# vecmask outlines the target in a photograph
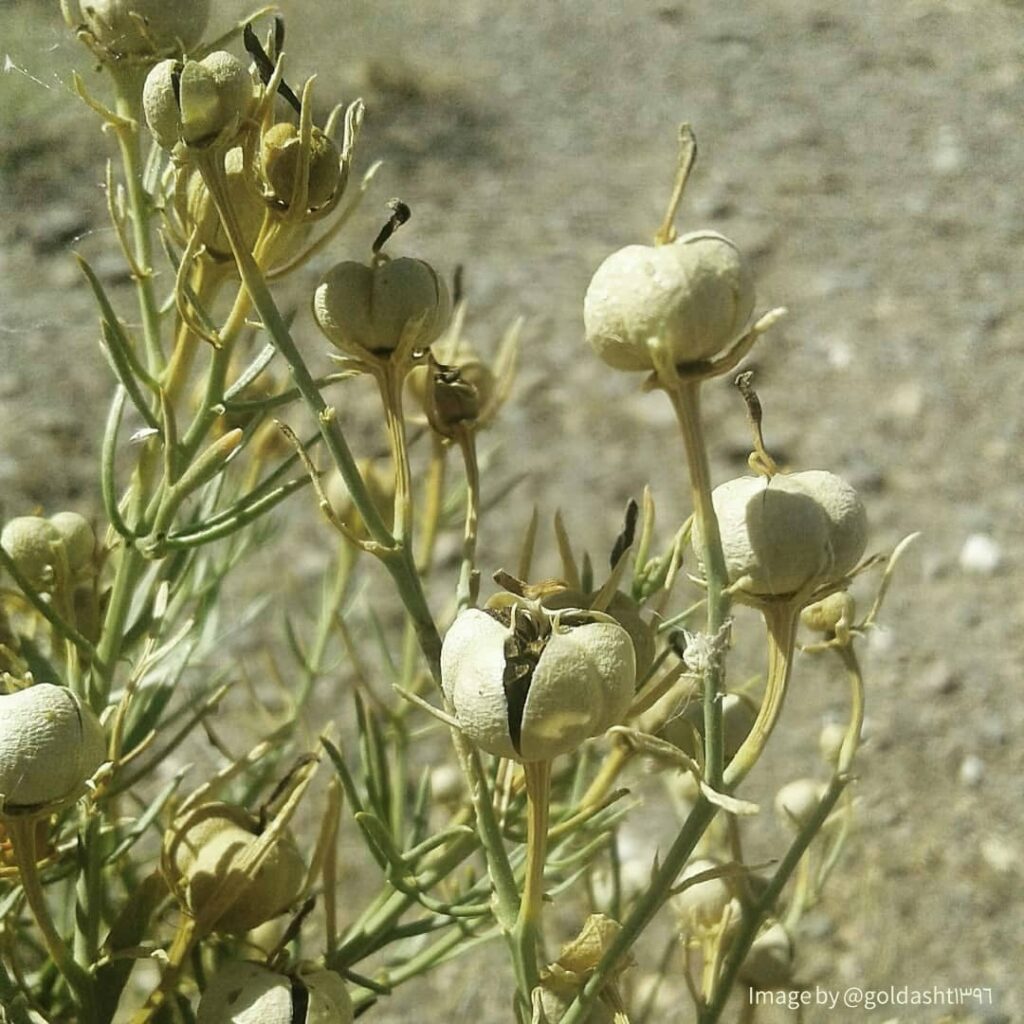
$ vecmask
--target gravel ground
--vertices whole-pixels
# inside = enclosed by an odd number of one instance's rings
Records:
[[[446,269],[464,263],[473,335],[484,349],[516,315],[526,316],[526,343],[516,403],[493,432],[495,476],[530,468],[509,520],[484,522],[482,542],[494,567],[509,559],[531,504],[563,509],[578,544],[602,552],[613,538],[623,503],[650,479],[667,524],[684,515],[684,468],[667,402],[593,359],[582,342],[581,297],[594,267],[615,247],[650,238],[660,218],[672,170],[677,122],[694,124],[701,154],[681,215],[682,228],[711,227],[732,237],[754,260],[761,306],[788,306],[789,314],[753,355],[769,446],[792,468],[830,468],[856,483],[868,500],[877,551],[920,529],[865,658],[869,679],[869,737],[858,782],[859,826],[824,906],[809,919],[804,978],[834,988],[991,986],[993,1005],[949,1010],[808,1012],[805,1020],[1024,1020],[1021,982],[1024,760],[1020,641],[1024,626],[1021,353],[1024,217],[1019,199],[1022,10],[1019,3],[866,0],[853,6],[790,0],[578,3],[483,0],[319,4],[287,3],[295,76],[316,69],[321,103],[363,95],[370,109],[361,153],[386,160],[374,198],[330,258],[363,253],[392,194],[414,208],[401,245]],[[95,316],[68,252],[73,239],[93,256],[109,241],[98,188],[103,170],[92,126],[55,76],[87,62],[68,45],[50,5],[2,2],[8,63],[0,83],[0,506],[4,514],[69,505],[94,512],[99,505],[93,461],[109,383],[95,347]],[[765,769],[771,786],[813,768],[816,727],[839,704],[821,669],[801,663],[784,732]],[[414,988],[375,1019],[408,1020],[431,999],[431,1018],[504,1019],[478,971],[458,967],[437,987]],[[742,472],[748,440],[741,404],[724,381],[707,389],[713,469],[717,479]],[[112,285],[120,272],[109,262],[100,269]],[[664,1021],[688,1019],[668,1006]],[[306,323],[309,352],[319,344]]]

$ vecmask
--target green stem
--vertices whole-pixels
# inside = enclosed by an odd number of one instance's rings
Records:
[[[134,262],[139,271],[135,279],[138,301],[143,323],[143,330],[149,373],[154,376],[163,368],[164,360],[161,339],[159,311],[153,284],[153,253],[151,227],[151,198],[145,190],[142,178],[141,151],[142,88],[146,69],[140,70],[127,65],[113,75],[116,93],[116,113],[126,122],[115,129],[121,155],[131,222]]]
[[[679,381],[674,388],[669,386],[668,393],[679,422],[686,451],[695,517],[702,544],[701,554],[707,586],[707,634],[710,641],[717,641],[727,620],[729,612],[728,575],[716,516],[713,506],[710,473],[700,414],[700,383],[693,381]],[[725,680],[724,649],[717,646],[704,671],[703,708],[704,712],[705,774],[709,785],[716,790],[721,788],[724,769],[724,752],[721,701]]]
[[[94,1024],[97,1020],[94,978],[76,960],[55,927],[40,881],[36,859],[35,820],[17,816],[7,818],[5,823],[12,845],[26,900],[42,935],[45,946],[56,968],[65,979],[74,996],[80,1011],[79,1024]]]
[[[538,955],[543,913],[543,881],[548,835],[551,767],[550,761],[523,763],[528,802],[526,875],[519,910],[510,940],[521,1000],[526,1008],[531,1005],[531,993],[539,984]]]

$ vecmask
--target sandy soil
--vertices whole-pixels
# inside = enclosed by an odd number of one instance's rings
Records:
[[[518,400],[492,435],[496,474],[531,468],[511,525],[524,523],[531,503],[563,508],[579,545],[603,552],[613,536],[624,502],[650,479],[668,524],[684,516],[684,468],[667,402],[597,363],[582,343],[581,298],[591,272],[613,248],[650,237],[662,214],[680,119],[695,125],[702,152],[680,219],[683,228],[711,227],[733,237],[754,259],[761,306],[787,305],[790,313],[753,355],[769,444],[790,467],[826,467],[849,477],[867,496],[878,551],[921,529],[865,657],[869,675],[869,742],[861,762],[859,827],[826,904],[808,920],[804,978],[836,988],[991,986],[994,1004],[943,1011],[952,1019],[996,1023],[1024,1019],[1022,882],[1024,767],[1021,636],[1024,629],[1021,356],[1024,214],[1019,200],[1022,19],[1020,3],[869,0],[844,6],[797,0],[581,3],[483,0],[319,4],[295,0],[288,7],[295,77],[317,69],[321,103],[364,95],[370,109],[361,153],[386,159],[375,198],[330,258],[364,252],[390,195],[400,194],[415,210],[401,245],[447,269],[464,262],[473,335],[484,349],[517,314],[528,318]],[[0,507],[4,515],[64,505],[94,511],[100,506],[92,459],[110,385],[95,344],[96,320],[69,253],[73,238],[94,256],[108,240],[99,190],[102,156],[88,118],[55,77],[87,62],[66,43],[55,10],[22,1],[1,3],[9,61],[0,83]],[[800,667],[782,741],[765,769],[771,786],[813,768],[816,728],[841,702],[835,683],[811,664]],[[481,974],[457,967],[439,989],[413,989],[376,1019],[405,1020],[428,991],[451,1020],[501,1019]],[[724,381],[707,398],[716,478],[741,473],[748,439],[741,404]],[[811,1012],[804,1019],[938,1021],[942,1011]],[[516,546],[506,521],[484,523],[483,545],[497,567]],[[320,344],[306,324],[309,352]],[[688,1019],[667,1007],[665,1021]]]

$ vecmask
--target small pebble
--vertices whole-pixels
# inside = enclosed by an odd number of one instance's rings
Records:
[[[985,772],[984,762],[977,756],[972,754],[965,757],[960,766],[959,777],[962,784],[971,788],[975,788],[980,785],[984,778]]]
[[[994,836],[981,840],[980,851],[985,862],[995,871],[999,873],[1008,873],[1015,869],[1020,863],[1019,852],[1007,842]]]
[[[960,685],[960,680],[958,676],[947,662],[941,659],[934,662],[923,671],[919,678],[919,684],[922,689],[930,693],[946,696],[956,691]]]
[[[988,535],[979,533],[969,535],[959,553],[959,564],[964,571],[984,575],[992,575],[1001,564],[1002,554],[1000,546]]]

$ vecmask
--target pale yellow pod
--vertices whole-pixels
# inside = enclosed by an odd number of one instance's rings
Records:
[[[829,523],[829,542],[831,553],[830,579],[835,580],[847,575],[859,562],[866,548],[868,525],[865,507],[855,489],[840,477],[824,470],[808,470],[790,475],[792,485],[801,489],[821,507]]]
[[[788,783],[781,788],[776,795],[774,806],[779,819],[789,828],[799,829],[809,821],[815,812],[826,789],[826,784],[808,778],[801,778]]]
[[[664,348],[673,364],[709,359],[727,349],[743,333],[753,313],[755,298],[753,279],[735,243],[714,231],[697,231],[683,235],[670,244],[655,246],[630,245],[609,256],[593,275],[584,300],[584,323],[587,340],[601,359],[613,368],[630,371],[649,371],[654,368],[649,345],[654,340]]]
[[[513,635],[511,629],[486,612],[470,609],[460,614],[444,639],[441,661],[443,687],[463,731],[474,743],[492,754],[521,761],[547,760],[578,747],[582,742],[621,722],[632,700],[636,677],[635,653],[629,634],[607,615],[576,609],[554,614],[550,635],[538,648],[538,656],[532,672],[511,701],[505,689],[506,643]]]
[[[0,695],[0,790],[7,813],[59,802],[76,797],[84,784],[98,769],[106,758],[106,743],[102,727],[93,711],[68,688],[47,683],[40,683],[10,694]]]
[[[281,203],[290,204],[298,173],[301,138],[298,129],[291,122],[278,122],[263,135],[260,154],[261,172],[274,197]],[[308,175],[308,190],[307,207],[312,210],[322,207],[332,199],[341,179],[340,151],[334,141],[315,125],[312,129]]]
[[[853,598],[846,591],[837,591],[803,609],[801,613],[801,621],[808,629],[824,634],[834,633],[840,621],[850,625],[854,622],[855,606]]]
[[[224,260],[232,258],[232,250],[218,211],[200,173],[195,170],[189,179],[182,218],[188,229],[197,228],[198,240],[214,258]],[[241,147],[234,147],[225,154],[224,167],[233,208],[242,236],[251,253],[264,222],[266,207],[256,191],[254,183],[248,180],[244,165],[244,155]]]
[[[60,512],[49,518],[49,522],[57,531],[63,543],[69,566],[73,574],[77,574],[92,567],[95,556],[96,538],[92,527],[87,519],[77,513],[71,512]]]
[[[733,757],[749,733],[756,717],[756,707],[740,693],[726,693],[721,702],[724,743],[723,752],[727,760]],[[695,736],[704,736],[704,716],[703,703],[698,699],[689,703],[684,712],[671,718],[660,731],[659,735],[691,757],[697,754]]]
[[[241,808],[225,803],[205,806],[175,845],[173,867],[188,910],[198,917],[226,876],[237,869],[238,863],[259,836],[258,822]],[[305,878],[306,866],[291,833],[286,831],[270,851],[253,878],[248,880],[236,900],[214,924],[215,930],[231,933],[245,932],[286,911],[300,895]]]
[[[357,465],[371,499],[385,524],[390,525],[393,519],[395,487],[394,475],[389,468],[383,468],[375,460],[359,460]],[[360,537],[368,536],[365,524],[356,509],[341,473],[335,468],[330,471],[324,486],[324,492],[333,509],[345,525]]]
[[[180,141],[187,145],[204,146],[221,139],[250,114],[255,100],[255,86],[248,69],[229,52],[216,51],[199,61],[164,60],[155,65],[147,76],[143,92],[143,106],[148,126],[159,144],[171,151]]]
[[[84,21],[99,43],[113,53],[137,56],[158,55],[181,50],[188,51],[200,41],[208,23],[210,11],[210,0],[80,0],[79,5]]]
[[[0,534],[0,545],[12,560],[18,570],[32,588],[38,591],[47,591],[52,588],[55,577],[55,566],[59,557],[58,547],[62,542],[61,532],[52,523],[39,516],[21,516],[8,521]]]
[[[721,921],[733,897],[730,887],[722,876],[692,885],[673,897],[673,904],[678,914],[684,931],[688,933],[695,933],[715,928]],[[710,859],[699,859],[689,863],[684,869],[680,877],[680,883],[722,865]]]
[[[427,262],[413,258],[401,257],[394,259],[381,259],[370,265],[349,261],[341,262],[329,270],[314,292],[314,315],[321,330],[334,345],[350,355],[361,356],[371,353],[385,355],[393,351],[404,341],[416,349],[425,349],[440,336],[450,319],[451,303],[447,285]]]
[[[305,1024],[352,1024],[354,1017],[354,1010],[351,998],[343,979],[331,970],[316,970],[311,972],[299,971],[299,979],[308,991],[309,999]]]
[[[826,579],[833,560],[828,519],[817,501],[806,493],[797,479],[802,474],[778,474],[772,477],[741,477],[726,482],[713,489],[712,500],[718,523],[728,576],[731,584],[746,578],[745,591],[754,595],[784,595],[794,593],[808,584]],[[692,543],[702,570],[703,540],[699,527],[695,522]]]
[[[792,977],[794,952],[792,940],[784,926],[779,922],[774,922],[761,932],[755,939],[740,969],[739,975],[742,982],[761,990],[771,990],[786,985]]]
[[[837,764],[847,733],[847,727],[837,722],[829,722],[824,725],[819,733],[818,746],[821,757],[829,765]]]

